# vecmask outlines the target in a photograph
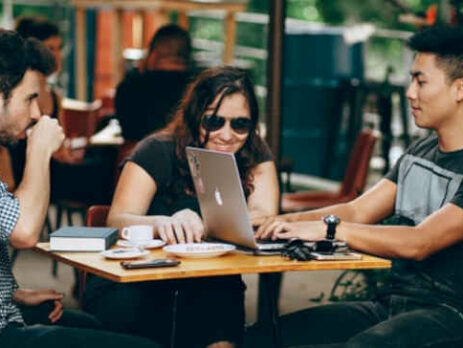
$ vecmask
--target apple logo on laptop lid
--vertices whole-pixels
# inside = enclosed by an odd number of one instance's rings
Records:
[[[216,188],[214,193],[215,199],[218,205],[221,206],[223,205],[223,202],[220,191]]]

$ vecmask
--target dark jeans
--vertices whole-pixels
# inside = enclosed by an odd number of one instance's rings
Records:
[[[160,346],[149,340],[131,336],[102,331],[87,329],[68,328],[59,326],[34,325],[26,327],[10,326],[4,329],[0,333],[0,347],[5,348],[37,348],[41,347],[52,348],[100,348],[104,347],[119,348],[133,348],[137,347],[144,348],[160,348]]]
[[[69,309],[64,309],[62,316],[55,325],[66,327],[101,330],[103,328],[102,324],[93,316],[81,311]],[[48,316],[54,307],[52,301],[49,301],[37,306],[25,306],[19,305],[24,320],[27,325],[34,325],[38,324],[45,325],[52,325],[48,317]]]
[[[352,348],[386,347],[460,347],[463,342],[463,315],[453,308],[445,305],[432,305],[417,301],[407,297],[394,295],[384,297],[376,301],[354,302],[343,302],[315,307],[280,317],[284,346],[307,346],[328,345]],[[257,325],[249,329],[246,341],[246,347],[272,347],[272,336],[266,327]]]
[[[173,281],[142,282],[125,284],[112,282],[92,275],[87,282],[83,305],[84,309],[98,318],[108,330],[138,335],[149,338],[164,345],[170,345],[170,341],[173,330],[173,318],[175,314],[175,346],[180,348],[187,347],[203,347],[214,342],[225,341],[240,343],[243,339],[244,323],[244,291],[245,287],[239,276],[202,278]],[[174,315],[174,294],[178,291],[176,312]]]

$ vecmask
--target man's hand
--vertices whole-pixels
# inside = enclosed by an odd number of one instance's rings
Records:
[[[200,217],[193,211],[189,209],[185,209],[176,213],[170,217],[158,217],[158,221],[155,226],[155,228],[160,238],[170,244],[183,243],[189,243],[200,242],[204,234],[204,226]]]
[[[278,216],[267,217],[259,218],[255,218],[251,220],[252,227],[257,228],[254,236],[258,239],[269,239],[276,227],[281,225],[286,222],[283,214]]]
[[[33,150],[47,153],[50,156],[59,149],[65,137],[63,131],[61,127],[56,119],[52,119],[48,116],[42,116],[36,124],[36,125],[32,127],[28,138],[28,152],[30,148]]]
[[[326,225],[320,221],[309,221],[295,222],[291,223],[277,220],[272,220],[260,226],[257,232],[256,236],[261,239],[290,239],[295,238],[310,241],[316,241],[324,239],[326,234]]]
[[[54,307],[48,316],[51,322],[51,323],[55,323],[61,318],[63,311],[63,305],[61,301],[64,296],[62,293],[58,293],[55,289],[48,289],[36,290],[20,288],[15,293],[13,298],[16,303],[21,304],[25,306],[36,306],[41,304],[47,301],[53,301]]]

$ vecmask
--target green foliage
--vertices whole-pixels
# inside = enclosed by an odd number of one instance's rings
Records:
[[[374,298],[378,293],[378,292],[384,285],[389,274],[389,270],[363,270],[355,271],[353,270],[343,271],[336,281],[331,291],[329,298],[330,301],[349,301],[366,300]]]

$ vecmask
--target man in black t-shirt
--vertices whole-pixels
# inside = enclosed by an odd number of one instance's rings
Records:
[[[139,141],[147,135],[166,126],[181,99],[184,89],[192,76],[188,69],[191,51],[191,44],[188,32],[175,25],[165,25],[155,34],[149,46],[149,51],[139,71],[133,71],[127,75],[117,88],[115,99],[116,116],[121,124],[123,138],[129,141]]]
[[[434,130],[436,134],[413,145],[401,158],[388,175],[367,192],[351,202],[308,212],[287,215],[263,222],[257,233],[260,237],[275,238],[297,238],[309,240],[334,239],[344,240],[352,249],[392,259],[391,277],[381,295],[372,301],[356,302],[341,302],[309,309],[282,317],[284,344],[291,345],[343,344],[348,347],[408,347],[463,346],[463,101],[463,28],[434,27],[415,34],[409,41],[409,46],[417,52],[410,72],[412,79],[407,94],[417,126]],[[372,225],[395,213],[400,221],[406,221],[407,225],[383,226]]]

